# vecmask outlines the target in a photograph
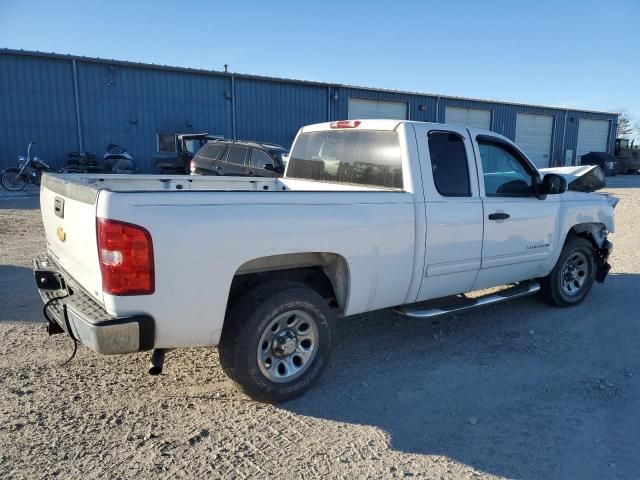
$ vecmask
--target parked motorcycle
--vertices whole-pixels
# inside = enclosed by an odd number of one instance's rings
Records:
[[[10,191],[19,191],[25,188],[29,184],[39,185],[41,176],[43,172],[48,172],[55,171],[59,173],[67,173],[67,168],[55,170],[37,157],[31,157],[31,149],[35,142],[30,142],[28,146],[26,157],[21,155],[18,158],[18,167],[10,167],[2,171],[0,175],[0,184],[6,189]]]

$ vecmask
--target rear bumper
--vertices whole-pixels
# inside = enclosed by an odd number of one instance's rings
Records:
[[[145,314],[122,317],[114,317],[110,315],[47,255],[33,259],[33,268],[37,287],[40,295],[46,306],[46,318],[49,323],[49,333],[60,332],[60,329],[96,352],[103,354],[118,354],[144,351],[153,349],[155,332],[154,319],[150,316]]]

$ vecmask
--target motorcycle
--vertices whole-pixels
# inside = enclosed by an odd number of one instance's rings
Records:
[[[39,185],[41,176],[43,172],[50,172],[54,171],[58,173],[66,173],[68,169],[64,168],[59,170],[54,169],[37,157],[31,157],[31,149],[35,142],[30,142],[28,146],[26,157],[21,155],[18,158],[18,167],[11,167],[3,170],[0,176],[0,184],[6,189],[10,191],[18,191],[22,190],[29,184]]]

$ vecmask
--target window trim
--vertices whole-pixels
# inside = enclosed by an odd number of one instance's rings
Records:
[[[537,197],[537,186],[540,181],[540,175],[537,169],[526,156],[525,154],[518,149],[512,144],[499,138],[488,135],[481,134],[476,136],[476,142],[478,146],[478,155],[480,162],[480,166],[482,170],[482,182],[485,197],[505,197],[520,198]],[[524,169],[530,176],[532,182],[530,194],[487,193],[484,181],[484,177],[485,173],[479,148],[481,143],[486,144],[493,145],[503,149],[510,153],[514,158]]]
[[[457,132],[443,129],[437,129],[435,130],[430,130],[427,134],[427,147],[429,154],[429,160],[431,165],[432,181],[439,195],[443,197],[458,198],[466,198],[473,197],[473,192],[471,180],[471,170],[469,164],[469,155],[468,157],[466,146],[464,142],[465,138],[464,136]],[[431,153],[431,149],[429,144],[429,140],[432,134],[442,134],[453,135],[462,140],[462,142],[466,164],[468,184],[468,194],[445,194],[441,192],[435,180],[433,173],[433,166]]]

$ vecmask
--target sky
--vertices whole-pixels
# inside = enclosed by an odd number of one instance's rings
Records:
[[[640,0],[605,0],[421,1],[276,1],[146,1],[0,0],[0,47],[50,52],[198,68],[222,70],[225,63],[235,72],[470,97],[609,111],[627,110],[634,121],[640,118]]]

